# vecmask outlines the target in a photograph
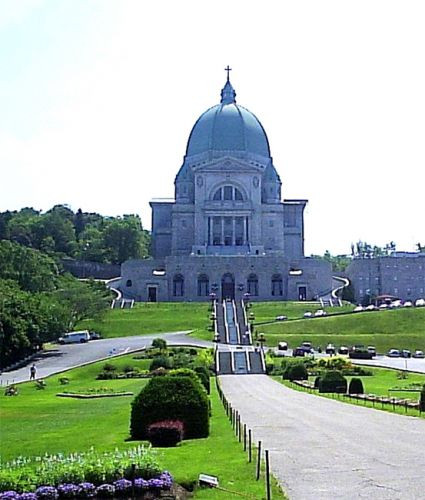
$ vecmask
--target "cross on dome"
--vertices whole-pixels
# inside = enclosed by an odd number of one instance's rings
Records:
[[[233,69],[228,66],[230,65],[227,65],[227,68],[226,66],[225,70],[227,73],[227,82],[229,82],[229,79],[230,71]]]

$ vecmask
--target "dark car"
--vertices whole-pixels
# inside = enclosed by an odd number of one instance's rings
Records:
[[[411,356],[411,352],[412,351],[408,350],[405,349],[400,351],[400,357],[406,358],[410,358]]]
[[[364,345],[355,345],[350,348],[349,353],[349,358],[354,359],[372,359],[373,355]]]
[[[304,357],[306,353],[306,352],[302,347],[298,347],[293,350],[293,354],[291,354],[295,357]]]
[[[332,344],[328,344],[325,350],[326,354],[331,355],[335,355],[336,351],[335,346]]]
[[[348,347],[344,346],[340,346],[338,350],[338,354],[344,355],[348,355],[349,354],[349,350]]]
[[[90,340],[97,340],[102,338],[101,334],[93,331],[89,331]]]

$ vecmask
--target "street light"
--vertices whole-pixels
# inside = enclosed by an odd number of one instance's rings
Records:
[[[266,341],[266,339],[264,333],[260,333],[258,339],[258,341],[260,344],[261,351],[263,352],[263,346]]]

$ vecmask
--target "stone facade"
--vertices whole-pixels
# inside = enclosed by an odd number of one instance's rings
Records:
[[[374,258],[358,258],[354,259],[347,269],[346,273],[352,284],[356,302],[361,303],[369,297],[366,296],[374,297],[382,295],[389,295],[402,300],[407,300],[414,301],[417,299],[425,297],[425,253],[394,252],[391,256],[387,256]]]
[[[211,292],[223,297],[240,297],[249,292],[254,300],[310,300],[329,291],[331,287],[331,269],[327,262],[304,257],[304,210],[308,200],[301,199],[281,201],[281,181],[273,163],[266,134],[260,122],[251,112],[236,104],[234,89],[228,79],[221,93],[221,103],[207,110],[196,122],[190,135],[184,160],[175,180],[175,198],[171,200],[153,200],[150,204],[152,211],[152,243],[153,259],[124,262],[122,266],[120,287],[124,296],[143,301],[207,301]]]

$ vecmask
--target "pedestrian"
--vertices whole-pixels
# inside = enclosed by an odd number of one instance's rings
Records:
[[[30,369],[30,380],[35,380],[36,372],[36,368],[35,364],[33,364]]]

